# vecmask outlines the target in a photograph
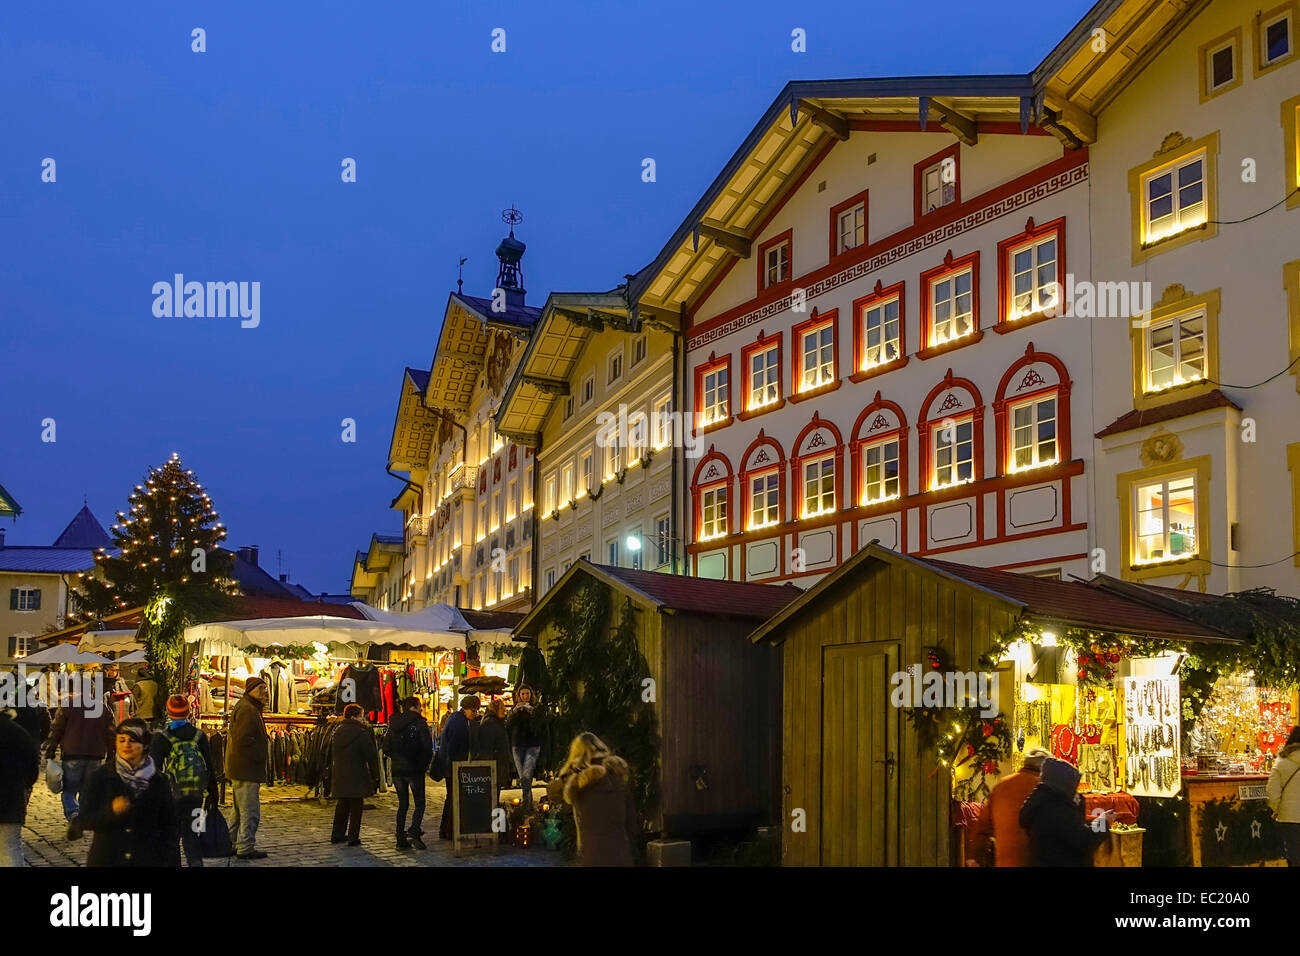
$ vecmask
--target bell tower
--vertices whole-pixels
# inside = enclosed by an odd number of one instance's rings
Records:
[[[496,286],[505,291],[507,306],[522,307],[524,303],[525,292],[521,262],[527,245],[514,237],[514,226],[523,221],[522,213],[512,206],[502,213],[502,220],[510,226],[509,235],[501,241],[496,249],[496,255],[500,264]]]

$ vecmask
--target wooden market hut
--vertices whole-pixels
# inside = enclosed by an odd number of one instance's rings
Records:
[[[871,543],[767,621],[750,635],[754,643],[782,648],[783,865],[870,865],[945,866],[950,864],[950,776],[938,765],[933,748],[923,749],[916,730],[890,702],[890,676],[925,659],[925,648],[943,646],[953,670],[978,671],[980,657],[1025,616],[1042,627],[1071,626],[1181,642],[1225,640],[1224,636],[1176,613],[1165,589],[1153,589],[1148,601],[1141,586],[1059,581],[902,555]],[[790,824],[799,809],[806,829],[796,833]],[[1012,688],[1002,686],[1004,708]]]
[[[655,711],[660,748],[659,804],[649,828],[671,837],[773,824],[779,810],[780,652],[774,647],[754,644],[747,639],[752,629],[803,593],[797,586],[733,582],[595,565],[582,558],[549,590],[515,630],[516,638],[533,638],[544,656],[556,637],[555,615],[562,603],[574,601],[580,587],[593,586],[609,592],[612,607],[630,607],[634,613],[636,641],[656,685]]]

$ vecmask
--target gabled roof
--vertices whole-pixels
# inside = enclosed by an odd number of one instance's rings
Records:
[[[44,546],[6,546],[0,549],[0,572],[16,572],[54,574],[61,574],[86,571],[95,567],[94,557],[98,549],[84,548],[68,548]],[[115,556],[119,553],[117,549],[106,549],[109,555]]]
[[[22,513],[22,509],[17,502],[6,490],[1,484],[0,486],[0,517],[16,517]]]
[[[1098,432],[1095,437],[1102,438],[1111,435],[1133,430],[1146,426],[1216,408],[1227,407],[1241,412],[1241,408],[1217,388],[1202,395],[1143,410],[1133,410],[1126,413]]]
[[[1168,600],[1142,601],[1099,584],[1053,580],[900,554],[873,543],[862,549],[752,633],[751,640],[783,641],[785,628],[811,605],[827,600],[834,588],[865,572],[869,565],[881,563],[916,567],[977,590],[1040,623],[1080,627],[1132,636],[1186,641],[1227,642],[1233,638],[1177,612]],[[1145,585],[1131,584],[1132,588],[1144,589]]]
[[[94,549],[111,547],[113,541],[86,505],[81,509],[53,543],[53,547],[89,548]]]
[[[640,570],[596,565],[585,559],[578,559],[513,630],[515,637],[532,636],[531,631],[550,617],[550,604],[566,591],[571,581],[578,575],[590,577],[623,594],[644,606],[660,612],[723,616],[760,621],[774,614],[804,593],[794,584],[776,585],[693,577]]]
[[[388,470],[412,471],[426,468],[438,433],[440,418],[437,412],[426,407],[424,399],[430,380],[430,372],[408,367],[404,371],[388,456]]]
[[[461,303],[486,324],[503,323],[524,328],[530,328],[541,315],[541,308],[515,304],[507,299],[504,310],[500,312],[493,311],[493,299],[466,295],[462,293],[452,293],[451,297]]]

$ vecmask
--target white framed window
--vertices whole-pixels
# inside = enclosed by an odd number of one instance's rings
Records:
[[[628,415],[628,428],[629,464],[644,457],[649,444],[649,424],[646,414],[639,410]]]
[[[922,176],[923,202],[922,208],[924,212],[930,212],[955,201],[956,171],[955,161],[946,158],[924,169]]]
[[[775,525],[779,519],[780,490],[779,485],[779,473],[774,471],[750,477],[750,529],[757,529]]]
[[[544,578],[546,591],[548,591],[555,585],[556,579],[556,571],[553,567],[545,571]]]
[[[779,351],[777,345],[773,345],[748,353],[748,362],[750,379],[748,409],[757,409],[779,400]]]
[[[513,521],[519,513],[520,502],[519,497],[519,486],[517,477],[509,481],[507,501],[507,510],[506,521]]]
[[[841,253],[857,247],[865,243],[865,203],[859,203],[851,208],[840,212],[837,217],[837,251]]]
[[[702,376],[702,395],[703,401],[701,417],[701,425],[706,427],[728,418],[729,369],[725,364],[706,371]]]
[[[545,477],[544,494],[544,508],[546,513],[549,514],[557,509],[559,501],[558,492],[558,478],[554,473]]]
[[[35,611],[41,609],[41,590],[37,588],[25,587],[12,589],[11,609],[19,611]]]
[[[564,398],[563,413],[563,420],[567,421],[574,415],[575,409],[575,396],[571,394]]]
[[[579,455],[578,484],[576,493],[579,497],[588,493],[596,487],[593,472],[593,453],[588,449]]]
[[[1184,474],[1135,485],[1134,512],[1134,563],[1152,563],[1191,557],[1197,555],[1197,494],[1195,474]]]
[[[1204,379],[1206,373],[1207,348],[1206,343],[1206,317],[1204,311],[1200,309],[1153,323],[1145,329],[1146,378],[1146,391],[1153,392]]]
[[[899,441],[896,438],[863,446],[862,452],[862,489],[861,504],[869,504],[897,498],[900,494]]]
[[[628,542],[636,541],[639,547],[628,547],[630,565],[633,570],[640,570],[644,569],[645,553],[645,540],[641,533],[640,527],[628,529],[625,537]]]
[[[525,471],[521,490],[523,502],[522,511],[528,511],[533,505],[533,469],[530,464]]]
[[[661,567],[669,563],[671,552],[671,530],[669,517],[666,513],[655,518],[655,540],[657,551],[657,566]]]
[[[1010,318],[1017,318],[1046,311],[1055,306],[1058,294],[1057,281],[1058,242],[1056,232],[1012,249],[1008,253],[1008,270],[1011,276],[1011,289]]]
[[[800,391],[808,391],[833,383],[835,376],[835,340],[833,323],[829,322],[823,325],[804,331],[800,334],[801,360]]]
[[[575,488],[574,484],[575,468],[573,462],[567,462],[562,466],[560,484],[560,504],[575,500]]]
[[[623,372],[624,353],[622,346],[610,353],[607,359],[607,384],[612,384],[621,379]]]
[[[477,530],[476,541],[482,541],[486,536],[488,532],[488,501],[485,499],[479,503],[478,514],[478,526]]]
[[[973,273],[970,267],[934,280],[930,283],[931,313],[930,345],[935,345],[961,338],[971,333],[974,327]]]
[[[634,339],[631,367],[635,368],[644,360],[648,352],[648,336],[645,334],[641,334]]]
[[[814,461],[803,462],[803,517],[808,518],[835,511],[835,456],[827,456]]]
[[[899,358],[901,354],[900,301],[897,296],[887,300],[873,303],[863,307],[861,315],[862,329],[862,367],[861,372]]]
[[[609,566],[615,567],[619,567],[620,543],[618,538],[614,538],[607,543],[608,561]]]
[[[785,281],[790,278],[790,245],[788,241],[783,241],[766,249],[764,253],[764,264],[765,288]]]
[[[499,529],[501,522],[502,509],[501,511],[502,501],[501,491],[493,492],[491,504],[491,523],[490,530],[495,531]]]
[[[591,402],[594,398],[595,373],[594,372],[587,375],[583,380],[581,386],[581,393],[580,404],[584,406]]]
[[[1206,94],[1212,94],[1232,84],[1239,74],[1238,52],[1235,39],[1229,39],[1206,51]]]
[[[1207,221],[1206,186],[1205,181],[1206,153],[1202,150],[1173,164],[1143,176],[1143,193],[1144,237],[1148,244],[1201,225]]]
[[[705,489],[701,494],[701,527],[700,540],[709,540],[727,534],[728,500],[728,487],[723,485]]]
[[[606,478],[616,477],[622,467],[623,457],[617,427],[611,427],[606,435],[605,458],[605,468]]]
[[[12,648],[11,659],[17,660],[25,657],[33,653],[37,650],[37,637],[33,635],[26,635],[24,636],[15,636],[10,638]]]
[[[1286,59],[1293,53],[1294,49],[1292,9],[1288,8],[1262,21],[1260,25],[1260,42],[1259,63],[1261,67],[1267,67]]]
[[[672,405],[671,394],[666,392],[653,402],[652,431],[653,447],[657,450],[667,447],[672,443],[673,437]]]
[[[1058,405],[1055,395],[1024,402],[1011,406],[1011,454],[1010,471],[1016,471],[1059,462],[1059,448],[1057,436],[1057,423]]]
[[[940,488],[974,480],[973,441],[973,419],[967,419],[947,424],[937,424],[932,427],[933,441],[933,487]]]

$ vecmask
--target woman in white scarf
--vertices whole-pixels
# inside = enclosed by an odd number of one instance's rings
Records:
[[[115,751],[112,759],[95,770],[85,786],[80,817],[85,828],[94,832],[87,866],[180,866],[179,825],[201,825],[201,821],[178,821],[170,779],[158,769],[148,754],[149,731],[144,719],[130,718],[118,725],[115,734]]]

